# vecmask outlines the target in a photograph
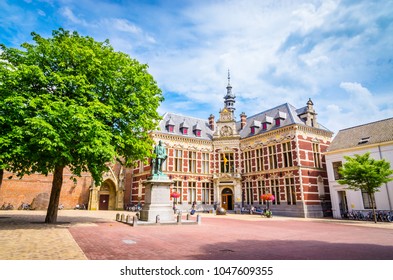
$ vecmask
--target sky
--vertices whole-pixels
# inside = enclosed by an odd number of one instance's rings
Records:
[[[148,1],[124,0],[0,0],[0,42],[8,47],[18,47],[25,42],[31,42],[31,32],[35,32],[44,37],[51,37],[52,31],[61,27],[101,41],[108,39],[116,51],[125,52],[140,62],[149,66],[148,70],[162,90],[165,98],[159,109],[160,114],[171,112],[198,118],[206,119],[212,114],[218,118],[219,112],[224,106],[223,99],[226,93],[228,70],[231,78],[232,91],[236,96],[236,120],[243,111],[250,116],[288,102],[297,108],[304,107],[311,97],[320,123],[336,134],[341,129],[393,117],[393,0],[372,1],[366,0],[314,0],[152,0]]]

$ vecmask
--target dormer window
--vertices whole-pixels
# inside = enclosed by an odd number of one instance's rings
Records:
[[[275,119],[275,126],[281,126],[281,120],[285,120],[286,118],[286,113],[282,112],[278,110],[276,115],[274,119]]]
[[[188,128],[189,126],[187,125],[185,119],[181,124],[180,126],[180,130],[183,135],[187,135],[188,133]]]
[[[251,134],[256,134],[257,130],[261,125],[259,121],[255,120],[251,123],[250,130],[251,128]]]
[[[197,124],[193,126],[193,131],[196,137],[201,137],[201,128],[199,124],[199,122],[197,122]]]
[[[173,133],[174,131],[174,125],[167,125],[167,129],[169,133],[170,132]]]
[[[262,120],[262,130],[265,131],[267,130],[268,126],[268,124],[272,124],[273,120],[273,118],[269,116],[268,116],[265,114]]]
[[[173,120],[171,119],[173,118],[169,118],[169,119],[166,123],[166,128],[168,132],[172,133],[174,132],[174,128],[175,124]]]

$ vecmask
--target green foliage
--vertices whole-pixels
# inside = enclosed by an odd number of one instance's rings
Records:
[[[81,36],[76,32],[71,32],[61,29],[53,31],[52,38],[43,38],[36,33],[32,33],[34,44],[24,43],[21,50],[0,45],[0,126],[2,130],[0,137],[0,169],[7,169],[14,172],[19,176],[36,172],[47,174],[54,171],[56,167],[70,167],[73,174],[78,176],[85,171],[90,171],[96,183],[100,182],[102,172],[106,170],[106,164],[116,159],[129,166],[135,159],[143,159],[150,156],[153,143],[148,133],[156,127],[160,118],[156,110],[163,99],[161,92],[153,78],[147,71],[147,65],[142,64],[123,53],[114,51],[108,41],[98,43],[90,37]]]
[[[337,181],[344,185],[348,185],[348,189],[361,190],[370,194],[375,193],[380,188],[382,184],[393,180],[390,176],[393,174],[393,170],[390,170],[390,163],[384,160],[376,160],[370,157],[370,153],[366,153],[362,155],[354,155],[354,157],[345,156],[346,162],[340,169],[339,172],[343,178]]]

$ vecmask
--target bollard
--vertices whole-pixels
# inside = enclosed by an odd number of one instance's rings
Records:
[[[186,216],[186,220],[190,220],[190,214],[187,214]]]
[[[121,221],[124,222],[125,220],[125,215],[123,214],[121,214]]]
[[[126,217],[126,223],[131,223],[131,217],[132,216],[128,215]]]
[[[159,224],[160,222],[160,217],[158,214],[156,217],[156,223]]]
[[[139,220],[140,218],[140,213],[138,211],[136,214],[137,219]]]
[[[197,216],[197,220],[196,218],[197,222],[198,225],[201,224],[201,217],[199,213]]]
[[[181,224],[181,219],[182,217],[179,213],[177,216],[177,223],[180,224]]]
[[[119,221],[120,219],[120,214],[118,212],[116,215],[116,221]]]
[[[138,218],[135,216],[133,216],[133,223],[132,224],[134,227],[137,226],[138,222]]]

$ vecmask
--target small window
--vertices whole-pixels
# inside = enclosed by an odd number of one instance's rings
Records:
[[[276,120],[275,118],[275,124],[276,126],[280,126],[281,121],[278,117]]]
[[[369,142],[370,137],[364,137],[360,139],[358,143],[359,144],[364,144]]]
[[[267,130],[267,123],[263,123],[262,126],[262,128],[264,131]]]
[[[188,134],[188,128],[183,127],[182,132],[183,136],[184,135]]]
[[[195,130],[195,134],[197,137],[201,137],[201,130]]]
[[[255,127],[251,127],[251,134],[255,134]]]

